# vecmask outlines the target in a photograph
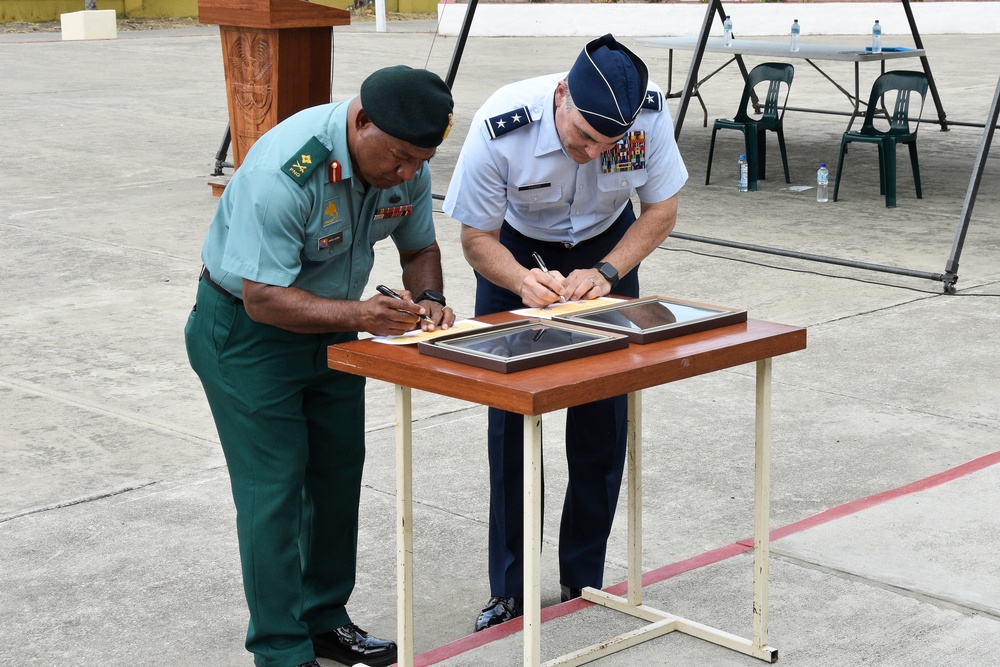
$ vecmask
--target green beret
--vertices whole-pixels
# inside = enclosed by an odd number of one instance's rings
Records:
[[[450,131],[453,121],[453,100],[451,91],[439,76],[425,69],[414,69],[404,65],[398,65],[378,70],[365,79],[361,86],[360,93],[362,107],[375,126],[387,134],[422,148],[434,148],[441,144]]]

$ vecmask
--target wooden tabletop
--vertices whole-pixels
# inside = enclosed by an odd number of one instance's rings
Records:
[[[507,374],[421,354],[415,345],[389,345],[368,339],[333,345],[328,348],[328,365],[333,369],[527,415],[538,415],[804,349],[806,345],[806,329],[752,319],[746,322],[643,345],[632,344],[627,348]],[[476,319],[493,323],[515,319],[509,313],[501,313]]]

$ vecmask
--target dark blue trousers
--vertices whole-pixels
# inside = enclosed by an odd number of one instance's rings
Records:
[[[567,409],[566,450],[569,480],[563,507],[559,539],[560,584],[574,588],[602,587],[606,549],[620,489],[626,451],[627,425],[627,396],[619,396]],[[523,415],[490,408],[489,412],[488,445],[490,484],[489,576],[492,596],[523,597]],[[567,275],[574,269],[594,267],[617,244],[636,218],[629,204],[614,225],[599,236],[567,249],[562,244],[537,241],[522,235],[504,223],[499,240],[526,267],[536,266],[530,253],[538,251],[548,268]],[[476,316],[525,307],[518,295],[491,283],[477,273]],[[637,268],[621,278],[614,294],[636,297],[640,294]]]

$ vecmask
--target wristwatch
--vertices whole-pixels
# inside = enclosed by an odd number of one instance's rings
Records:
[[[427,289],[422,292],[415,298],[414,303],[418,303],[424,300],[430,300],[439,303],[442,307],[446,307],[446,299],[444,295],[438,291]]]
[[[607,262],[599,262],[594,268],[598,270],[601,275],[609,282],[612,289],[616,287],[619,282],[619,275],[617,269],[611,264]]]

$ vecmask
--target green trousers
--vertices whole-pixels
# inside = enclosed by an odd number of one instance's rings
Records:
[[[364,378],[331,371],[327,365],[327,346],[356,338],[354,333],[314,335],[294,333],[250,320],[243,307],[200,281],[196,305],[184,329],[189,360],[204,387],[227,462],[237,514],[237,528],[245,594],[250,615],[246,644],[258,667],[293,667],[314,659],[311,637],[351,622],[345,608],[355,583],[360,486],[364,459]]]

